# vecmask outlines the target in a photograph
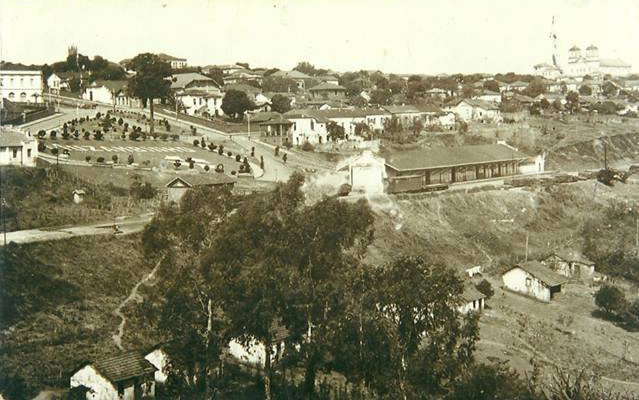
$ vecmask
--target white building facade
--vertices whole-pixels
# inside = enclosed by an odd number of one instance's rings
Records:
[[[7,127],[2,127],[0,130],[0,165],[11,165],[29,167],[35,167],[38,154],[38,142],[29,132],[25,132]]]
[[[1,96],[13,102],[28,103],[43,103],[43,79],[41,71],[20,71],[2,70],[0,73],[0,90]]]

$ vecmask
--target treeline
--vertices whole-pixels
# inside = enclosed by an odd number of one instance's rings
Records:
[[[163,341],[172,360],[165,392],[167,398],[224,398],[227,388],[222,355],[231,339],[246,345],[257,342],[264,344],[265,356],[262,375],[256,377],[260,385],[259,395],[266,399],[277,398],[329,399],[331,391],[319,390],[316,382],[329,382],[326,378],[337,374],[348,382],[348,396],[339,398],[378,399],[600,399],[610,398],[583,373],[575,376],[557,372],[558,381],[547,384],[542,391],[538,375],[522,378],[503,366],[477,364],[473,357],[479,335],[477,314],[459,314],[463,284],[452,269],[432,265],[421,257],[399,256],[384,266],[369,265],[363,260],[374,236],[374,214],[366,201],[348,202],[330,196],[308,205],[302,176],[297,174],[271,192],[239,198],[226,191],[203,188],[188,192],[180,204],[163,207],[143,233],[142,247],[149,262],[159,264],[158,281],[139,315],[144,317]],[[282,395],[282,386],[288,387],[292,397]],[[560,397],[569,389],[573,397]]]

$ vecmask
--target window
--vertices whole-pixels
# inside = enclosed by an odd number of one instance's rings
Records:
[[[12,92],[10,92],[8,96],[9,99],[13,99],[15,98],[15,94]]]
[[[312,119],[310,122],[310,129],[313,130],[314,130],[314,122]]]
[[[30,158],[31,156],[31,151],[33,150],[29,149],[27,151],[27,157]]]
[[[30,82],[31,86],[34,86],[34,78],[30,78]]]
[[[13,155],[13,158],[17,158],[17,149],[14,148],[12,151]]]
[[[20,100],[22,101],[26,101],[27,97],[26,93],[24,92],[23,91],[20,95]]]
[[[24,83],[24,78],[20,78],[20,85],[22,86]]]
[[[527,276],[525,283],[527,287],[530,287],[532,284],[532,279],[528,277]]]

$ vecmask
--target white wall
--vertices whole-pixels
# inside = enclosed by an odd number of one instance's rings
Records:
[[[367,125],[368,124],[369,128],[373,130],[373,131],[377,130],[382,131],[380,130],[384,130],[384,123],[386,120],[391,118],[391,116],[390,115],[382,114],[377,115],[373,114],[369,115],[367,115],[366,120]]]
[[[164,371],[169,362],[168,356],[163,350],[159,349],[155,349],[144,357],[147,360],[154,366],[158,369],[157,370],[154,377],[156,382],[160,383],[164,383],[168,377]]]
[[[112,92],[107,88],[103,86],[98,87],[90,87],[86,89],[82,96],[83,99],[99,102],[105,103],[112,104],[114,100]]]
[[[1,96],[15,102],[38,103],[43,103],[43,80],[41,71],[0,71],[0,90]]]
[[[11,165],[33,167],[36,165],[36,160],[38,155],[37,140],[33,140],[33,141],[26,143],[19,147],[0,147],[0,165]]]
[[[287,118],[294,123],[292,131],[292,143],[295,145],[301,145],[306,141],[312,144],[325,143],[327,142],[327,135],[326,124],[317,122],[314,118]]]
[[[80,386],[84,386],[92,390],[87,393],[86,398],[92,400],[119,400],[117,389],[106,379],[97,373],[97,371],[92,366],[87,365],[70,377],[70,387],[72,388]]]
[[[548,302],[550,301],[550,289],[541,282],[541,281],[519,267],[516,267],[505,273],[502,277],[505,286],[509,289],[540,300]]]
[[[468,302],[458,307],[459,312],[463,314],[466,314],[472,311],[479,311],[483,310],[484,306],[484,299],[479,299],[477,300]]]

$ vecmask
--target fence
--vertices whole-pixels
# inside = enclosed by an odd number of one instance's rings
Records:
[[[26,111],[21,114],[17,116],[11,114],[8,118],[4,118],[0,121],[0,125],[19,125],[23,124],[43,118],[54,114],[55,112],[53,108],[46,108],[42,109],[37,109],[32,111],[26,112]]]

